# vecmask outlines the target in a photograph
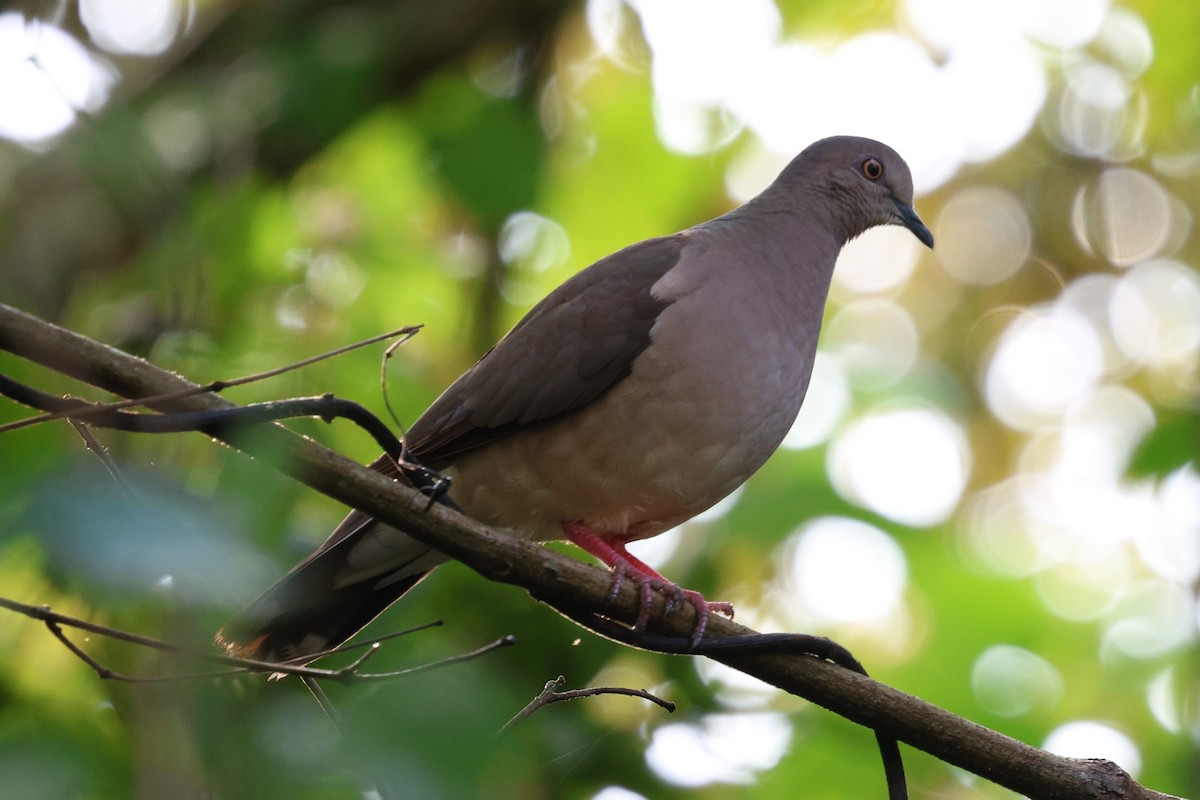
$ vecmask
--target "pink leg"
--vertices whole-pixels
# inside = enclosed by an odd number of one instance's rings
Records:
[[[702,641],[711,612],[723,613],[732,618],[734,611],[729,602],[709,602],[699,592],[683,589],[628,552],[626,548],[627,539],[617,536],[602,536],[594,533],[579,521],[568,521],[561,525],[568,540],[599,559],[612,569],[613,579],[609,597],[610,601],[615,598],[627,573],[632,572],[643,588],[638,619],[634,629],[643,630],[648,623],[652,591],[660,591],[667,599],[664,613],[669,613],[685,601],[690,603],[696,608],[698,620],[691,642],[693,648]]]

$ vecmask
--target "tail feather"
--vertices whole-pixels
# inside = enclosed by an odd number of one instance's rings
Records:
[[[337,647],[350,638],[417,584],[445,557],[420,543],[357,512],[352,512],[333,537],[237,614],[215,635],[216,643],[231,655],[263,661],[304,663],[309,656]],[[371,570],[363,569],[364,554],[374,556]]]
[[[270,662],[307,663],[311,656],[337,647],[353,636],[430,573],[446,557],[397,530],[380,523],[356,509],[349,514],[320,547],[236,615],[215,636],[216,643],[230,655]],[[401,473],[396,462],[385,454],[369,466],[385,475],[424,489],[432,489],[427,473]],[[437,502],[458,509],[448,497],[438,495]]]
[[[421,571],[379,587],[377,581],[364,581],[340,587],[334,586],[332,581],[319,580],[324,569],[310,569],[289,574],[231,619],[216,635],[216,642],[230,655],[263,661],[305,663],[307,657],[336,647],[350,638],[423,579],[431,570]]]

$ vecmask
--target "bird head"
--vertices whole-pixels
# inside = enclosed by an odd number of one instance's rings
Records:
[[[900,225],[908,229],[927,247],[933,248],[933,235],[913,208],[913,185],[911,173],[903,158],[890,147],[878,141],[860,137],[839,136],[818,140],[799,154],[783,172],[778,183],[810,198],[817,198],[823,208],[828,208],[830,220],[837,220],[847,241],[870,228],[880,225]]]

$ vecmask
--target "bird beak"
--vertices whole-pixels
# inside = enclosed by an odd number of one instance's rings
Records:
[[[921,220],[912,206],[894,198],[893,202],[896,206],[898,222],[909,230],[924,244],[931,249],[934,247],[934,237],[928,228]]]

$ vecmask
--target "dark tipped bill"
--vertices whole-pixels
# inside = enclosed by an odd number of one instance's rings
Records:
[[[913,233],[923,244],[932,249],[934,245],[934,238],[927,226],[921,220],[912,206],[893,198],[896,207],[899,222]]]

